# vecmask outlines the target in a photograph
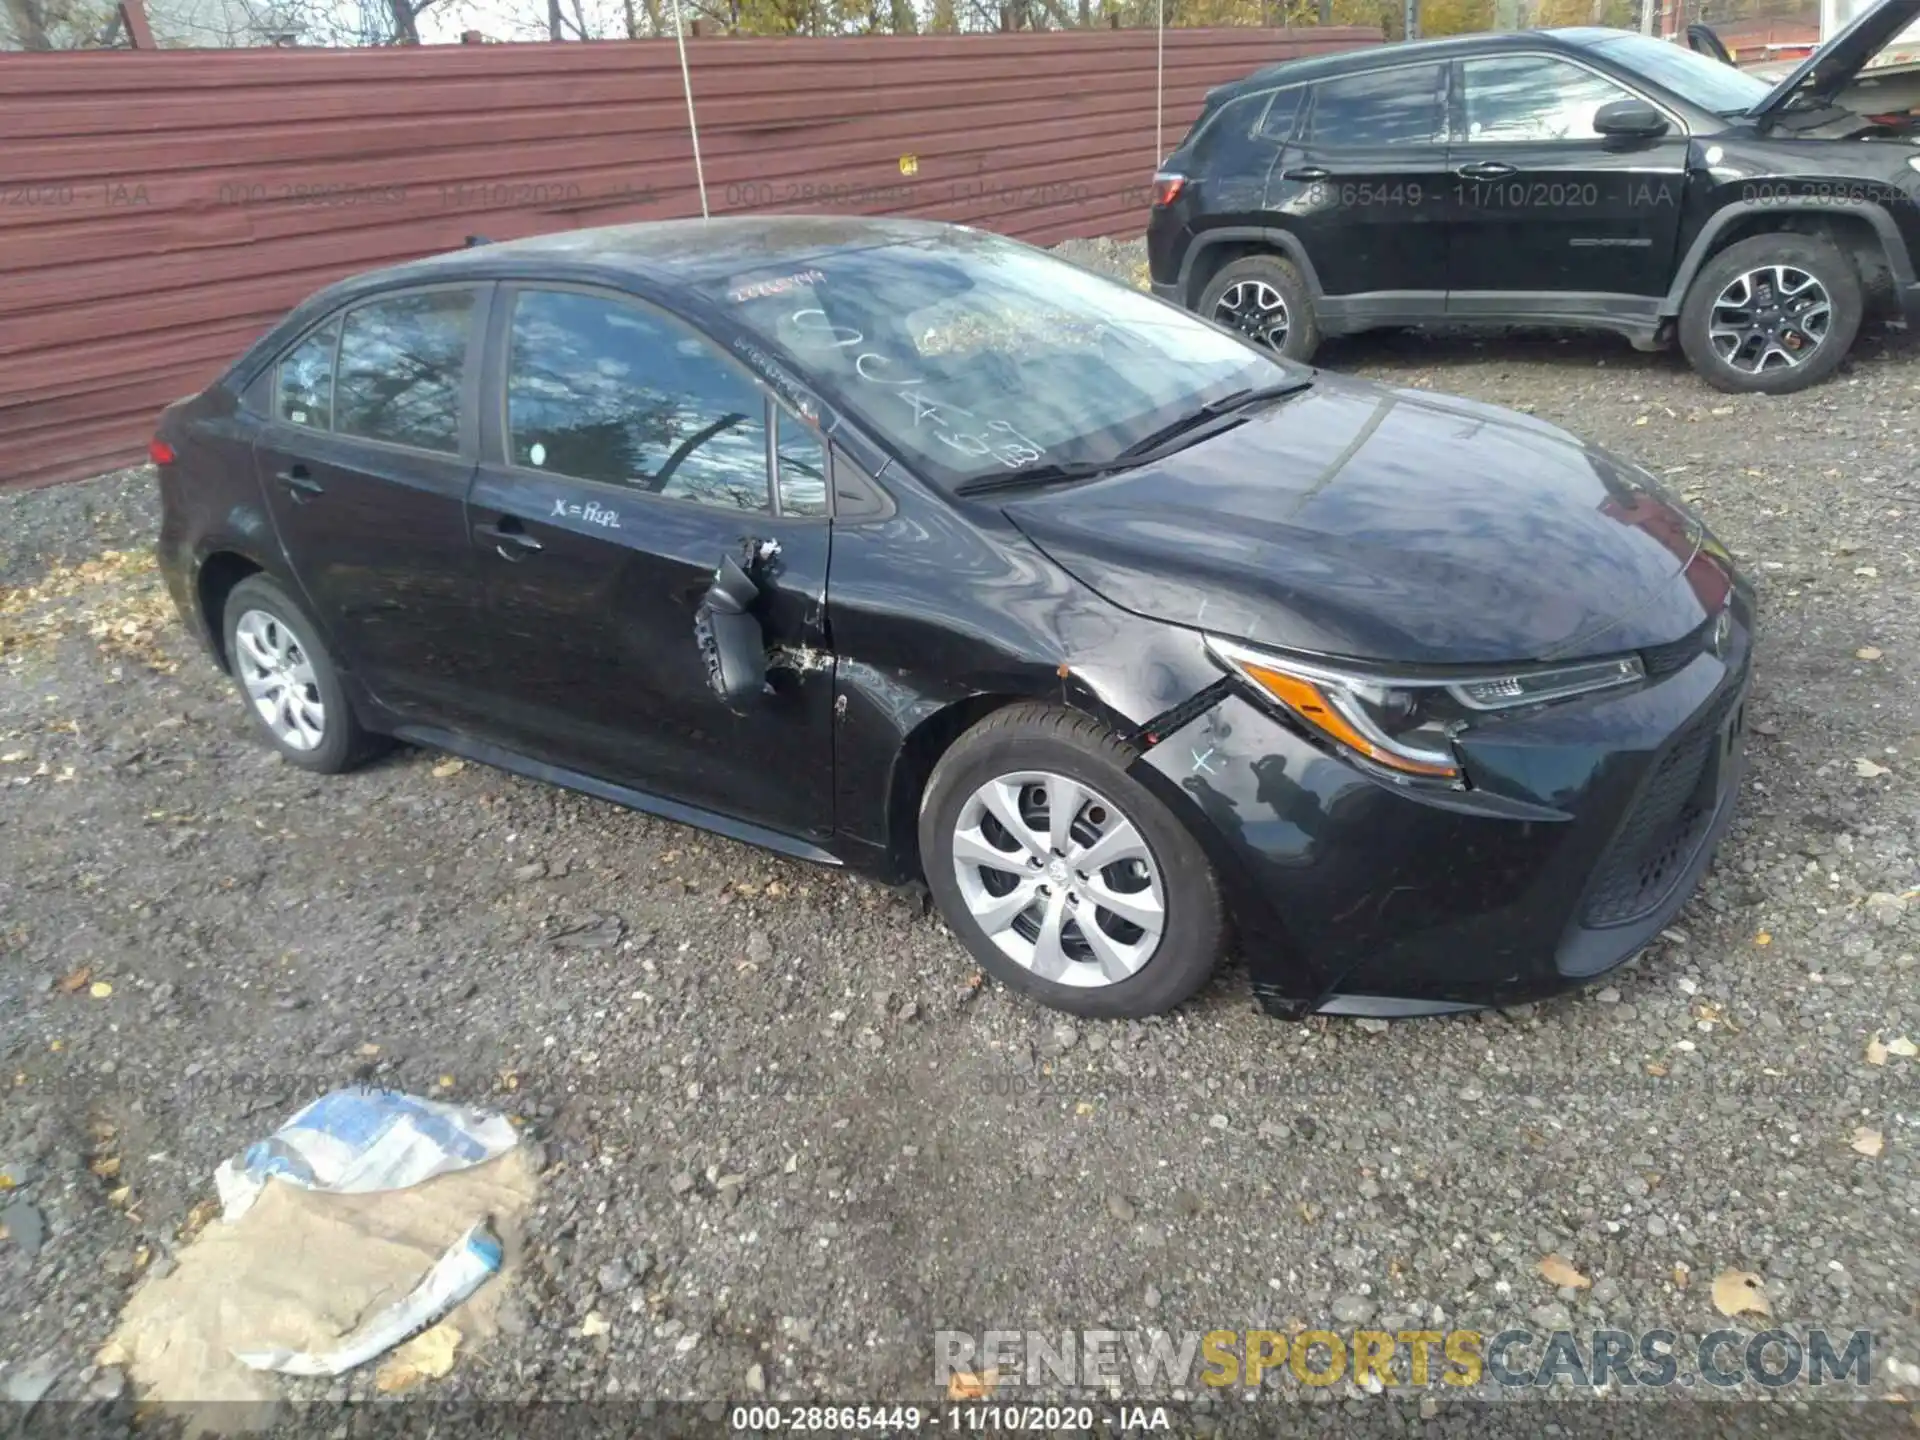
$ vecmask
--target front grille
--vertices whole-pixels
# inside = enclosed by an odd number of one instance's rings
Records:
[[[1582,920],[1589,927],[1619,926],[1645,917],[1667,899],[1699,849],[1712,822],[1719,798],[1719,747],[1723,726],[1740,697],[1740,687],[1731,687],[1710,708],[1688,725],[1657,758],[1636,802],[1601,861],[1588,892]]]

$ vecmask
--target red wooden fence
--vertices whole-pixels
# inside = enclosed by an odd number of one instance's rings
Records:
[[[501,239],[550,230],[699,213],[693,161],[675,46],[657,41],[383,49],[115,52],[0,56],[0,485],[35,485],[96,473],[139,457],[160,407],[202,385],[288,307],[323,283],[358,270],[459,246],[470,233]],[[1154,35],[1151,31],[688,42],[709,200],[715,210],[890,212],[972,223],[1043,243],[1140,230],[1156,158]],[[1169,31],[1165,51],[1165,146],[1173,147],[1209,88],[1280,58],[1377,42],[1378,32],[1352,29]]]

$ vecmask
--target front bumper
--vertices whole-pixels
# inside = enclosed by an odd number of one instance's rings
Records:
[[[1732,633],[1721,655],[1704,650],[1678,670],[1621,695],[1593,697],[1474,727],[1459,743],[1471,789],[1445,792],[1385,782],[1310,742],[1252,695],[1236,693],[1147,752],[1138,771],[1186,816],[1223,878],[1258,997],[1276,1013],[1416,1014],[1524,1002],[1578,986],[1628,960],[1665,927],[1691,896],[1732,818],[1743,771],[1742,737],[1751,648],[1751,606],[1744,590],[1734,596]]]

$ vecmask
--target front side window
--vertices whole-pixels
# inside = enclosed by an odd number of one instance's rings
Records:
[[[1329,80],[1317,86],[1311,123],[1312,139],[1325,145],[1361,147],[1426,144],[1438,141],[1444,132],[1440,65],[1419,65]]]
[[[324,430],[331,427],[335,354],[340,332],[340,322],[337,317],[311,333],[279,361],[274,392],[274,417],[289,424]]]
[[[1596,112],[1607,103],[1636,98],[1619,86],[1574,64],[1544,56],[1510,56],[1464,61],[1464,103],[1466,140],[1478,143],[1521,142],[1598,139],[1593,123]]]
[[[529,290],[515,299],[506,383],[509,454],[513,465],[736,510],[769,510],[765,395],[702,338],[677,323],[624,301],[579,292]]]
[[[778,412],[776,458],[780,511],[785,516],[822,516],[828,513],[827,491],[828,487],[826,448],[818,433],[782,409]]]
[[[460,402],[476,295],[471,290],[451,289],[400,294],[361,304],[346,315],[341,337],[335,395],[334,427],[337,433],[443,453],[459,452]]]

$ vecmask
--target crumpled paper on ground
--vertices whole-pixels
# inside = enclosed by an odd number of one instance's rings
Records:
[[[172,1273],[148,1282],[128,1302],[102,1361],[126,1365],[141,1397],[186,1414],[189,1426],[224,1431],[270,1424],[285,1382],[271,1373],[248,1370],[230,1352],[268,1347],[328,1352],[378,1310],[404,1298],[479,1217],[488,1217],[504,1245],[502,1271],[443,1318],[462,1332],[462,1349],[495,1333],[494,1313],[516,1270],[525,1218],[537,1187],[527,1147],[517,1146],[496,1159],[400,1190],[361,1194],[330,1194],[270,1183],[236,1223],[211,1225],[178,1253]]]

